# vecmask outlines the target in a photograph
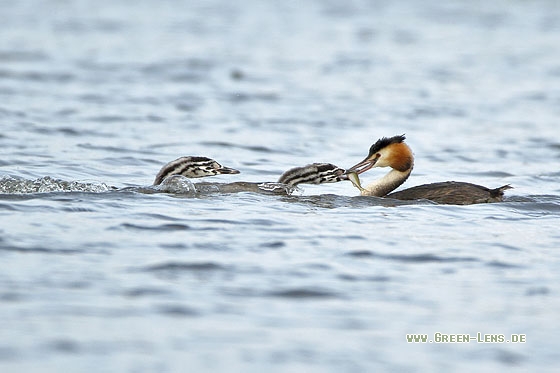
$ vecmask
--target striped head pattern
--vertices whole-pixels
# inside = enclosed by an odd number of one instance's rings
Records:
[[[159,185],[166,178],[173,175],[181,175],[188,178],[197,178],[225,174],[237,174],[241,171],[223,166],[214,160],[206,157],[194,156],[187,156],[185,157],[181,157],[166,164],[158,173],[154,181],[154,185]]]

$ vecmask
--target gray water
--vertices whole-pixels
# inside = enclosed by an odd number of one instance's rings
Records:
[[[0,359],[1,372],[190,372],[213,371],[255,372],[478,371],[553,371],[560,361],[560,184],[560,4],[556,1],[281,1],[27,1],[0,1]],[[359,195],[349,182],[305,187],[288,196],[259,193],[199,193],[195,183],[182,190],[159,190],[149,187],[160,166],[182,155],[204,155],[242,172],[203,180],[214,183],[275,181],[284,170],[314,162],[330,162],[346,168],[361,160],[375,139],[404,133],[416,156],[415,169],[406,186],[446,180],[468,181],[492,187],[512,184],[504,203],[447,207],[423,201],[404,203]],[[406,334],[424,333],[433,339],[435,333],[526,335],[526,343],[407,343]],[[363,175],[364,184],[387,172],[376,168]]]

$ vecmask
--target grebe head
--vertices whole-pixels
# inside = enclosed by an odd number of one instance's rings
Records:
[[[279,178],[278,182],[288,185],[293,186],[304,183],[313,184],[331,183],[349,179],[348,178],[344,170],[330,163],[315,163],[300,167],[293,168],[287,171]]]
[[[168,163],[160,170],[155,179],[154,185],[158,185],[166,178],[172,175],[181,175],[190,178],[197,178],[209,176],[213,176],[223,174],[237,174],[241,172],[235,169],[223,166],[214,160],[206,157],[194,156],[188,156],[182,157]]]
[[[371,146],[368,155],[364,160],[353,166],[346,171],[346,174],[355,173],[360,174],[374,167],[390,167],[398,171],[404,172],[411,169],[414,161],[411,149],[404,143],[405,137],[404,135],[398,135],[389,138],[385,137],[381,138]]]

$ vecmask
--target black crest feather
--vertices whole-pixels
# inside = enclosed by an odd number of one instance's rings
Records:
[[[405,139],[405,135],[404,134],[402,135],[397,135],[392,137],[386,138],[388,137],[384,137],[376,141],[370,148],[369,152],[368,157],[376,153],[382,149],[392,144],[398,143],[402,143]]]

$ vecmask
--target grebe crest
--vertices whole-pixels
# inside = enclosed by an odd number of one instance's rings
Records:
[[[180,175],[189,178],[196,178],[219,175],[222,174],[237,174],[241,172],[235,169],[223,166],[214,160],[210,158],[198,156],[185,156],[179,158],[164,165],[158,173],[154,181],[154,185],[159,185],[166,178],[173,175]]]
[[[287,184],[285,185],[294,186],[300,184],[317,184],[338,182],[347,179],[346,171],[330,163],[314,163],[301,167],[295,167],[283,173],[277,183]]]
[[[389,138],[387,137],[383,137],[375,142],[370,148],[369,151],[368,157],[378,152],[382,149],[387,147],[393,144],[396,144],[403,143],[406,138],[404,134],[402,135],[397,135]]]

